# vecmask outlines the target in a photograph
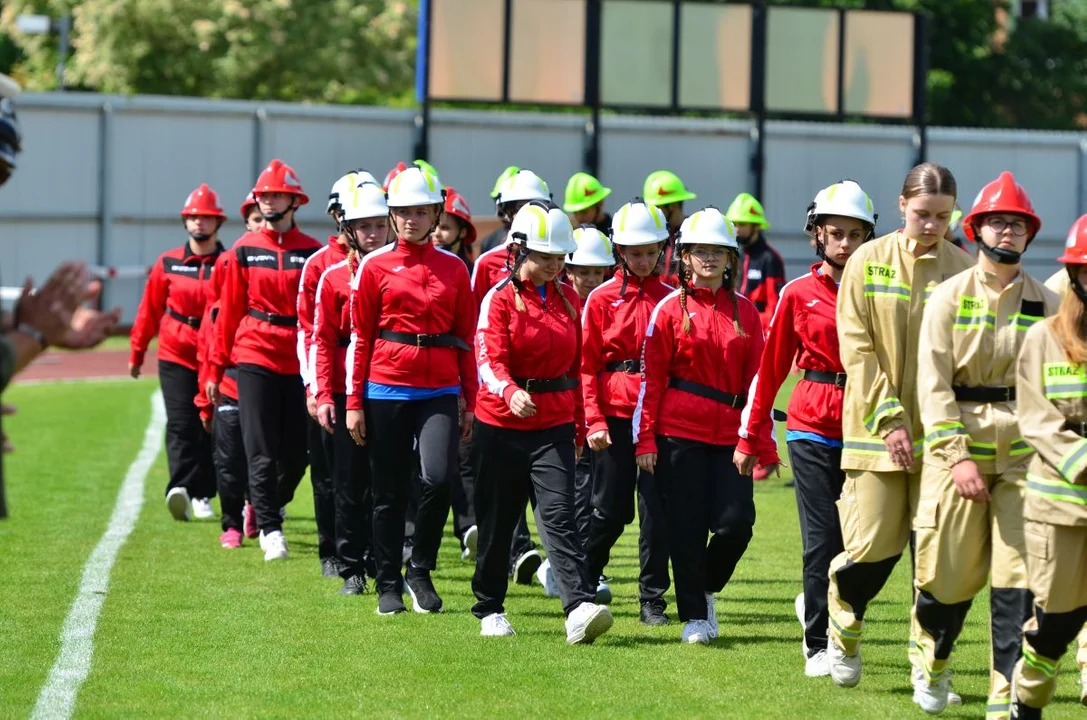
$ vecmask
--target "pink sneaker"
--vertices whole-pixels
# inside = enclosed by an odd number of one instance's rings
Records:
[[[220,539],[221,547],[228,549],[237,549],[242,547],[243,538],[241,532],[234,528],[229,528],[220,535]]]
[[[767,480],[770,476],[770,472],[769,468],[762,466],[755,466],[753,473],[753,481],[763,481]]]
[[[255,511],[252,505],[246,501],[243,511],[243,527],[245,536],[251,539],[256,539],[259,535],[259,528],[256,519]]]

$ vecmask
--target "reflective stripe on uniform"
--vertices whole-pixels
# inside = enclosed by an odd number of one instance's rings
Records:
[[[995,443],[970,442],[968,448],[969,453],[972,459],[979,460],[994,460],[997,455],[997,447]]]
[[[1062,481],[1043,478],[1039,476],[1028,474],[1027,479],[1027,492],[1053,501],[1070,503],[1080,505],[1087,505],[1087,486]]]
[[[897,410],[902,410],[903,406],[897,398],[892,397],[883,401],[869,416],[864,419],[864,425],[870,432],[875,433],[879,426],[879,420]]]
[[[1043,365],[1044,390],[1046,399],[1070,399],[1087,397],[1087,366],[1083,366],[1065,362],[1050,362]]]
[[[1010,321],[1016,325],[1018,331],[1025,331],[1027,330],[1036,323],[1045,319],[1044,317],[1040,316],[1029,315],[1025,313],[1021,312],[1015,314],[1010,317]]]
[[[1029,454],[1033,452],[1033,448],[1024,440],[1021,438],[1012,442],[1009,447],[1009,456],[1017,456]]]
[[[935,424],[932,431],[926,435],[924,442],[930,444],[943,438],[958,436],[966,436],[967,434],[964,425],[960,422],[941,422]]]
[[[910,300],[911,294],[911,287],[897,280],[899,270],[889,264],[873,262],[864,262],[865,282],[864,289],[866,298],[883,295],[889,295],[902,300]]]
[[[1023,657],[1025,664],[1043,673],[1046,677],[1051,678],[1055,677],[1057,670],[1057,663],[1038,656],[1034,652],[1024,645],[1023,650]]]
[[[1059,472],[1065,478],[1071,481],[1080,475],[1087,466],[1087,439],[1080,439],[1069,452],[1064,455],[1060,460]]]

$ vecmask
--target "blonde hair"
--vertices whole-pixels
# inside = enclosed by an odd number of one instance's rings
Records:
[[[511,270],[510,280],[514,286],[515,304],[516,309],[520,312],[526,312],[527,308],[520,293],[522,284],[520,279],[517,275],[524,261],[527,257],[529,251],[522,248],[518,254]],[[577,321],[577,312],[563,291],[560,276],[557,274],[553,281],[554,285],[555,291],[562,300],[571,319]]]
[[[1051,326],[1058,342],[1062,347],[1069,362],[1076,364],[1087,364],[1087,308],[1071,288],[1064,295],[1058,311],[1054,318]]]
[[[943,195],[957,197],[957,183],[951,171],[945,167],[931,162],[926,162],[918,165],[909,171],[905,179],[901,193],[902,197],[908,200],[914,197],[922,196]]]

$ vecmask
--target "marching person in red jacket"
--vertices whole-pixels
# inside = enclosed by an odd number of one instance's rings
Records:
[[[253,190],[266,224],[258,232],[246,232],[231,249],[236,258],[227,264],[217,324],[218,343],[207,393],[216,402],[227,363],[237,365],[238,407],[248,464],[250,498],[260,527],[260,543],[266,561],[287,559],[289,546],[282,532],[282,509],[289,503],[307,468],[306,400],[297,350],[297,300],[299,277],[306,259],[321,247],[315,239],[301,232],[294,223],[295,210],[309,201],[293,169],[276,158],[260,175]]]
[[[307,441],[311,482],[318,542],[318,553],[324,577],[334,578],[343,577],[348,568],[336,553],[336,510],[334,484],[331,468],[331,447],[318,422],[317,413],[315,364],[317,348],[314,342],[314,321],[317,287],[322,274],[331,266],[345,260],[349,251],[341,232],[329,238],[328,243],[310,256],[303,266],[299,282],[297,301],[298,331],[298,353],[301,376],[307,388]],[[360,169],[345,175],[336,181],[331,189],[326,210],[331,216],[340,207],[343,197],[357,190],[362,182],[376,183],[376,179],[370,173]]]
[[[678,615],[684,622],[683,642],[707,644],[718,635],[714,595],[726,586],[751,539],[755,516],[751,473],[755,460],[737,455],[745,397],[759,366],[764,341],[761,323],[755,306],[735,290],[739,282],[739,250],[734,228],[718,209],[711,207],[692,214],[682,225],[675,244],[680,256],[680,289],[670,294],[656,306],[648,324],[642,359],[642,381],[633,420],[636,461],[642,470],[654,472],[666,502]],[[769,430],[755,440],[761,464],[772,465],[777,460]]]
[[[639,469],[635,461],[632,420],[640,388],[642,347],[652,309],[673,290],[661,281],[658,262],[669,236],[667,221],[658,208],[638,199],[621,207],[613,218],[611,236],[622,267],[615,276],[589,294],[583,318],[583,345],[581,371],[589,447],[592,452],[592,511],[586,548],[591,578],[600,577],[609,560],[612,548],[635,516],[635,498],[638,502],[640,525],[639,537],[641,622],[652,627],[668,623],[664,593],[669,589],[668,538],[664,509],[651,471]]]
[[[158,334],[159,377],[167,415],[166,446],[170,477],[166,495],[167,505],[175,520],[189,520],[193,514],[200,520],[215,517],[209,499],[215,495],[215,476],[210,439],[201,422],[199,411],[192,402],[198,389],[197,337],[205,307],[207,282],[211,279],[214,265],[223,248],[218,239],[218,230],[227,217],[220,207],[216,193],[205,183],[189,195],[180,214],[189,237],[187,244],[163,253],[152,267],[131,332],[130,375],[138,379],[149,342]]]
[[[347,352],[351,338],[350,285],[363,257],[385,245],[389,238],[388,210],[383,189],[359,173],[340,178],[330,194],[330,211],[340,228],[338,240],[345,258],[330,266],[322,273],[317,287],[312,339],[314,362],[312,366],[318,421],[326,431],[323,435],[332,473],[335,496],[335,539],[336,555],[343,566],[340,572],[344,582],[341,595],[358,595],[366,592],[367,566],[372,562],[371,551],[372,505],[368,502],[371,473],[367,448],[354,442],[346,426],[347,379]]]
[[[430,237],[442,210],[444,195],[437,177],[425,169],[411,166],[392,180],[386,197],[395,236],[393,243],[364,257],[352,282],[351,313],[353,332],[347,356],[346,426],[358,444],[367,444],[371,462],[373,497],[373,549],[377,572],[378,614],[390,615],[405,611],[403,593],[405,584],[417,613],[441,612],[443,603],[431,579],[449,509],[453,474],[457,472],[458,438],[469,436],[478,386],[469,344],[477,313],[466,268],[459,257],[432,245]],[[406,575],[401,575],[406,515],[416,454],[421,468],[422,491],[416,518],[413,548]]]
[[[590,578],[583,545],[577,532],[574,507],[575,463],[585,439],[584,409],[579,380],[581,361],[580,302],[575,291],[560,281],[566,255],[576,249],[571,222],[555,204],[534,201],[520,209],[509,230],[515,259],[510,277],[489,291],[482,306],[476,337],[477,363],[486,391],[480,393],[473,451],[476,468],[476,500],[480,523],[478,559],[472,585],[477,601],[471,612],[480,619],[482,636],[515,635],[503,611],[508,586],[507,553],[515,527],[531,494],[536,498],[537,509],[544,526],[551,565],[566,615],[567,643],[590,643],[610,628],[614,620],[606,606],[594,604],[596,578]]]
[[[856,182],[846,180],[821,190],[808,209],[805,231],[814,239],[816,252],[822,261],[812,266],[810,273],[784,285],[767,336],[759,372],[749,399],[747,437],[740,440],[738,450],[744,457],[757,455],[759,449],[751,440],[772,432],[771,413],[776,396],[795,363],[804,373],[789,401],[786,438],[795,481],[803,550],[803,591],[796,599],[796,612],[802,625],[806,677],[829,676],[827,649],[829,565],[844,548],[836,503],[841,494],[846,475],[841,469],[842,437],[841,419],[846,375],[839,356],[836,314],[838,287],[846,261],[862,243],[872,238],[877,217],[869,197]]]

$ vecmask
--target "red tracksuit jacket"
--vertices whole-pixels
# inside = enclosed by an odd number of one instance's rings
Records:
[[[769,327],[779,300],[780,289],[785,285],[784,263],[779,253],[770,246],[761,235],[757,241],[743,248],[742,281],[740,292],[751,300],[759,311],[764,328]]]
[[[814,264],[810,273],[785,285],[770,327],[758,375],[750,397],[749,433],[757,438],[770,429],[770,414],[778,391],[790,372],[794,358],[799,369],[820,371],[837,374],[845,372],[840,359],[836,320],[837,283],[830,277],[816,272],[821,264]],[[819,383],[802,379],[792,393],[788,407],[787,429],[808,432],[839,440],[842,436],[842,412],[844,389],[828,383]],[[751,444],[746,440],[741,440],[740,450],[751,455]]]
[[[298,354],[297,299],[300,273],[307,259],[322,246],[317,241],[294,227],[283,234],[268,227],[256,232],[246,232],[231,249],[237,261],[228,263],[220,301],[220,311],[217,324],[219,348],[214,358],[213,379],[221,382],[225,364],[253,364],[280,374],[298,374],[300,370]],[[252,312],[278,316],[284,324],[294,317],[294,323],[279,325],[254,316]]]
[[[300,278],[297,298],[298,332],[298,346],[300,373],[310,395],[315,397],[316,391],[315,365],[316,357],[316,348],[313,344],[317,286],[322,275],[329,267],[346,259],[347,255],[347,248],[339,243],[338,236],[331,236],[327,245],[310,256],[304,264]]]
[[[737,445],[743,410],[669,386],[669,378],[684,380],[736,395],[745,395],[757,373],[764,343],[761,323],[754,305],[741,295],[736,295],[740,326],[746,337],[737,336],[733,323],[734,311],[733,294],[723,289],[713,292],[704,288],[692,288],[687,297],[687,309],[690,316],[690,335],[683,332],[679,290],[671,293],[656,306],[650,319],[643,350],[643,377],[633,422],[637,455],[657,452],[656,435],[662,435],[724,446]],[[759,449],[760,464],[767,464],[775,453],[772,439],[769,434],[756,439]]]
[[[546,285],[547,303],[530,283],[519,293],[527,310],[521,312],[516,308],[514,286],[511,282],[492,289],[485,297],[476,334],[476,351],[480,377],[486,388],[480,394],[476,412],[479,420],[493,426],[516,430],[542,430],[573,422],[576,430],[576,445],[581,448],[586,438],[583,395],[579,388],[555,392],[539,392],[531,395],[537,412],[529,418],[518,418],[508,407],[508,400],[520,386],[513,379],[553,379],[565,375],[571,379],[580,379],[582,337],[579,318],[572,318],[553,283]],[[580,317],[580,298],[571,286],[562,284],[563,294]]]
[[[460,385],[467,411],[474,411],[478,382],[470,348],[477,312],[466,266],[460,258],[427,242],[419,244],[400,240],[366,255],[352,282],[351,301],[352,337],[347,359],[347,409],[361,409],[366,382],[370,381],[381,384],[433,389]],[[464,342],[469,350],[452,347],[418,347],[379,338],[380,330],[414,334],[450,334]]]
[[[316,295],[316,309],[314,315],[312,343],[315,350],[315,361],[313,369],[314,385],[310,390],[316,398],[318,406],[333,403],[333,394],[347,392],[346,381],[346,364],[347,346],[351,337],[350,292],[352,273],[348,260],[344,259],[325,270],[318,283]]]
[[[484,298],[491,288],[510,275],[510,271],[506,266],[508,251],[504,245],[500,245],[480,255],[476,260],[471,273],[471,282],[472,290],[476,300],[477,307],[481,306]]]
[[[673,290],[655,275],[644,279],[629,275],[625,294],[619,295],[623,285],[623,270],[592,291],[586,300],[582,321],[583,336],[581,379],[589,435],[607,429],[605,417],[632,418],[641,384],[641,372],[607,371],[609,363],[633,361],[640,367],[642,347],[650,317],[657,304]]]
[[[142,366],[149,342],[159,334],[158,358],[178,364],[197,371],[197,334],[204,312],[206,300],[206,283],[212,278],[214,265],[223,249],[220,244],[212,254],[202,256],[194,254],[187,241],[183,246],[169,250],[162,254],[151,269],[131,332],[131,364]]]
[[[225,265],[234,254],[226,252],[220,254],[215,264],[211,281],[206,284],[206,298],[205,309],[197,339],[198,387],[194,402],[204,420],[211,419],[215,409],[205,394],[205,385],[212,377],[211,369],[212,365],[211,358],[216,346],[215,323],[218,317],[219,307],[219,298],[226,270]],[[224,395],[236,399],[237,395],[236,383],[230,378],[224,375],[223,381],[220,386],[220,392]]]

